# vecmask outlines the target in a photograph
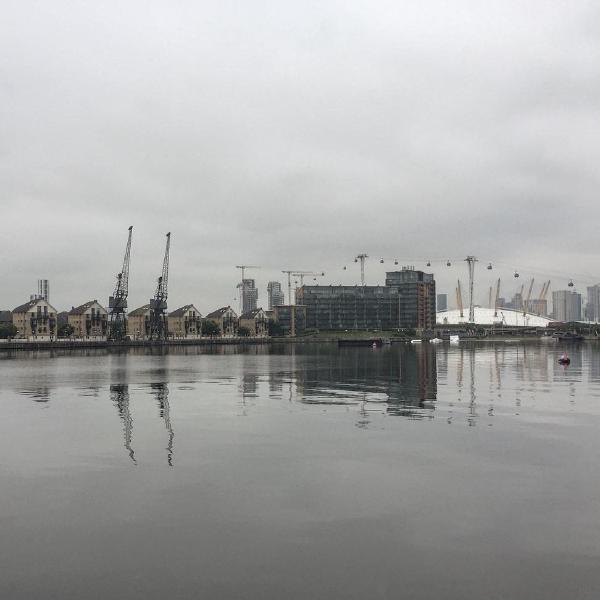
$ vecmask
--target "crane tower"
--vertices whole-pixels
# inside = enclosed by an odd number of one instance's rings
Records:
[[[150,340],[166,340],[168,334],[167,323],[167,312],[168,284],[170,241],[171,232],[166,234],[166,245],[161,276],[158,278],[156,291],[154,297],[150,299]]]
[[[133,225],[128,228],[128,236],[122,268],[117,277],[113,295],[109,297],[109,322],[108,339],[111,341],[121,341],[126,337],[127,333],[126,321],[130,257]]]

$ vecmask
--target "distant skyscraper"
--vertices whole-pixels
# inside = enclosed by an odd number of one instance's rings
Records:
[[[591,321],[600,321],[600,284],[595,284],[597,285],[587,287],[587,295],[586,318]]]
[[[437,305],[436,310],[439,311],[446,311],[448,307],[447,300],[447,294],[443,293],[439,293],[441,294],[437,294]]]
[[[276,306],[280,306],[284,304],[284,294],[281,288],[281,283],[276,281],[272,281],[267,284],[268,302],[268,307],[270,311]]]
[[[30,295],[30,300],[38,299],[42,299],[49,303],[49,280],[45,279],[38,279],[38,289],[37,294]]]
[[[553,310],[553,318],[557,321],[569,322],[581,320],[581,294],[567,290],[560,290],[552,292]]]
[[[244,279],[241,284],[242,304],[242,314],[244,314],[254,310],[257,308],[258,290],[255,285],[255,279]]]

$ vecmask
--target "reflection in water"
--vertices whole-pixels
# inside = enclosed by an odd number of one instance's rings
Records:
[[[170,406],[168,398],[169,390],[167,383],[162,382],[160,383],[152,383],[151,388],[156,397],[158,404],[160,417],[164,419],[166,429],[168,433],[167,454],[167,461],[169,466],[173,466],[173,454],[174,433],[170,418]]]
[[[381,348],[367,351],[359,348],[319,348],[312,350],[317,356],[311,356],[299,364],[294,380],[299,401],[308,404],[340,405],[359,404],[362,412],[361,427],[368,425],[366,416],[368,404],[385,402],[387,414],[417,419],[430,418],[433,412],[437,395],[436,350],[434,345],[423,345],[398,348]],[[275,388],[275,384],[271,381],[270,388]]]
[[[19,389],[19,393],[28,397],[32,399],[33,401],[41,403],[45,403],[49,402],[50,396],[50,388],[46,386],[35,386],[37,387],[20,390]]]
[[[111,399],[117,408],[120,417],[123,423],[124,446],[134,464],[137,464],[131,443],[132,439],[133,425],[133,420],[130,412],[129,403],[129,386],[125,384],[115,384],[110,386],[110,393]]]

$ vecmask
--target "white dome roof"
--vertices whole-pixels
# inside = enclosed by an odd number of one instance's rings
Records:
[[[528,313],[524,316],[522,311],[516,311],[511,309],[499,308],[496,317],[494,317],[494,309],[479,307],[475,307],[475,324],[485,325],[500,324],[510,326],[519,326],[544,327],[552,321],[549,318]],[[437,312],[436,319],[438,324],[467,324],[469,313],[468,306],[463,311],[463,317],[461,317],[458,309],[454,310],[442,311]]]

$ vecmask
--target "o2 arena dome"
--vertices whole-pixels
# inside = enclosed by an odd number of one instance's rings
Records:
[[[495,317],[494,309],[479,307],[474,307],[474,323],[478,325],[486,325],[532,327],[545,327],[552,321],[549,318],[528,313],[524,315],[523,311],[519,311],[503,308],[499,308]],[[467,306],[463,311],[463,316],[461,317],[459,309],[440,311],[436,313],[436,320],[438,325],[449,324],[447,325],[469,324],[469,310]]]

